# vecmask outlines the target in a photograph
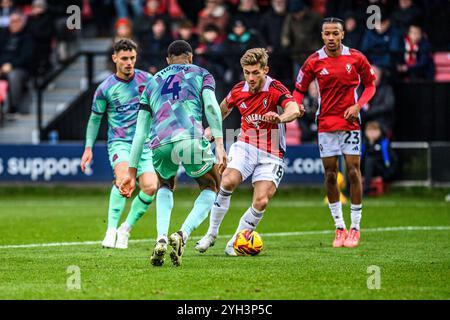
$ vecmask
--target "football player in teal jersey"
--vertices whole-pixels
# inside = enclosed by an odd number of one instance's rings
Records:
[[[137,175],[139,181],[140,191],[133,201],[127,218],[118,229],[119,221],[126,204],[126,198],[120,194],[119,189],[120,183],[127,173],[130,156],[131,146],[136,127],[140,97],[147,83],[153,77],[148,73],[134,68],[137,55],[137,45],[129,39],[121,39],[115,43],[112,59],[116,65],[116,73],[110,76],[100,84],[95,93],[91,113],[87,127],[85,149],[82,157],[81,166],[82,172],[86,171],[86,165],[91,164],[93,157],[92,149],[98,133],[103,115],[107,113],[108,125],[108,151],[110,163],[114,171],[115,181],[110,193],[108,216],[108,226],[102,246],[106,248],[114,248],[127,249],[131,229],[144,214],[155,197],[158,180],[153,168],[152,151],[146,147],[138,160]]]
[[[172,248],[171,259],[175,266],[181,265],[184,248],[190,235],[207,217],[213,205],[220,183],[220,176],[227,164],[227,156],[223,145],[222,122],[221,112],[215,96],[215,80],[207,70],[192,64],[193,55],[191,46],[186,41],[176,40],[168,48],[167,67],[156,74],[148,83],[141,97],[136,134],[133,141],[128,175],[123,181],[120,189],[123,195],[130,196],[135,187],[138,160],[144,147],[145,138],[150,134],[150,147],[153,151],[153,163],[161,185],[157,193],[157,227],[158,237],[150,262],[156,266],[163,264],[168,242]],[[167,237],[171,213],[173,206],[173,192],[179,164],[183,165],[188,175],[196,180],[201,191],[180,230]],[[216,143],[216,156],[211,152],[210,142],[203,136],[202,115],[204,111]]]

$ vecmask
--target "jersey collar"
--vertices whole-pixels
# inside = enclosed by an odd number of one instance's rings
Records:
[[[273,80],[270,76],[266,76],[266,80],[264,86],[261,91],[261,92],[265,92],[269,91],[269,89],[270,85]],[[249,86],[247,82],[245,80],[244,88],[243,86],[242,92],[249,92]]]
[[[123,80],[125,79],[119,78],[116,74],[115,72],[114,75],[114,76],[116,80],[124,83],[129,83],[134,80],[134,79],[136,75],[136,70],[134,70],[133,75],[127,80]]]
[[[317,51],[319,55],[319,59],[324,59],[328,57],[328,56],[325,51],[325,46],[324,46],[319,50]],[[350,55],[350,51],[349,47],[342,45],[342,55],[346,55],[346,56]]]

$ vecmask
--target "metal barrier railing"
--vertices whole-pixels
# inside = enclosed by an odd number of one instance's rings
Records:
[[[94,61],[95,56],[107,55],[109,52],[101,51],[79,51],[67,60],[58,68],[52,72],[44,78],[40,80],[36,80],[35,84],[37,99],[36,98],[37,108],[37,126],[39,133],[43,130],[43,97],[44,91],[48,88],[49,84],[53,82],[65,71],[81,57],[85,56],[85,72],[88,86],[93,85],[94,79],[94,70],[95,68]]]

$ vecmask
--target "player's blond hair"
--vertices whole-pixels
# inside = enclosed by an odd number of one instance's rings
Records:
[[[246,51],[244,55],[241,58],[240,62],[242,67],[247,66],[253,66],[259,64],[260,64],[261,68],[267,67],[268,63],[268,58],[269,58],[267,50],[263,48],[254,48]]]

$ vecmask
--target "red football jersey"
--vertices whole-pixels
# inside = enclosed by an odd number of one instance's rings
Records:
[[[285,124],[273,124],[263,121],[262,116],[270,111],[274,112],[278,112],[278,107],[284,109],[287,103],[295,101],[287,88],[278,81],[267,76],[265,84],[261,91],[256,93],[251,93],[247,82],[243,81],[234,86],[226,98],[229,108],[237,107],[242,116],[241,125],[241,131],[239,136],[239,140],[250,144],[262,150],[282,158],[286,149],[286,129]]]
[[[307,92],[311,82],[315,81],[319,95],[319,103],[316,118],[318,125],[318,131],[323,132],[360,130],[360,122],[350,122],[344,119],[344,112],[351,106],[357,103],[359,98],[357,93],[357,89],[361,82],[366,86],[372,84],[376,77],[374,71],[364,55],[359,51],[343,46],[342,55],[337,57],[329,57],[326,53],[324,47],[310,56],[304,64],[299,72],[296,83],[296,90],[303,94]]]

